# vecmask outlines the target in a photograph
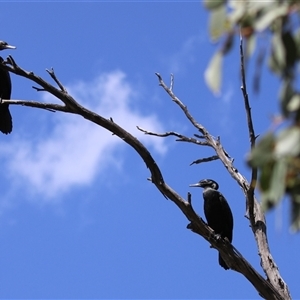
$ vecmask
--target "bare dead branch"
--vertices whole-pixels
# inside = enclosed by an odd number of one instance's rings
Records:
[[[65,88],[61,83],[56,76],[53,68],[51,68],[51,70],[46,69],[46,70],[51,77],[57,84],[62,92],[67,94],[67,90]]]
[[[106,119],[78,104],[71,96],[56,88],[33,73],[26,71],[19,67],[11,57],[9,57],[10,66],[1,64],[0,67],[5,69],[15,74],[29,79],[38,84],[51,94],[61,100],[65,105],[66,112],[77,114],[94,123],[108,130],[134,148],[149,169],[151,174],[151,181],[164,196],[175,203],[191,223],[191,230],[199,234],[205,239],[210,242],[212,246],[220,251],[225,261],[230,268],[245,275],[248,279],[264,298],[271,299],[289,299],[286,297],[282,297],[276,289],[270,283],[259,275],[245,259],[236,252],[234,247],[227,241],[222,239],[216,239],[212,229],[205,224],[201,218],[197,215],[189,201],[186,201],[169,186],[165,182],[158,166],[150,153],[141,142],[117,124],[110,119]],[[226,152],[223,148],[219,139],[214,139],[203,126],[195,121],[181,101],[175,96],[171,90],[166,87],[160,75],[157,73],[160,83],[172,98],[174,102],[178,104],[192,124],[197,128],[204,137],[205,141],[215,150],[218,156],[230,173],[239,183],[245,192],[249,187],[249,185],[244,177],[234,167]],[[261,235],[257,235],[258,238],[262,238],[267,243],[265,230]],[[257,215],[257,222],[262,220],[265,227],[264,219],[264,215]],[[31,103],[32,107],[36,107],[35,104]],[[258,212],[261,208],[257,208]]]
[[[245,71],[244,61],[243,44],[243,40],[241,35],[240,40],[240,50],[241,66],[241,70],[242,84],[241,88],[243,95],[247,120],[248,130],[251,149],[255,147],[256,136],[254,130],[249,99],[247,91]],[[254,207],[254,192],[256,184],[257,178],[257,168],[252,168],[251,180],[246,199],[246,207],[247,215],[249,215],[250,222],[253,230],[255,230]]]
[[[254,192],[257,180],[257,168],[253,167],[251,173],[251,181],[248,187],[245,191],[246,199],[246,210],[248,213],[252,230],[256,239],[261,259],[261,265],[269,281],[286,297],[291,298],[288,287],[280,275],[278,268],[270,252],[267,238],[266,229],[265,218],[260,206],[256,199],[255,200]],[[244,63],[243,42],[242,35],[240,38],[240,51],[241,65],[242,85],[241,89],[243,94],[244,101],[247,119],[248,130],[251,149],[255,148],[256,137],[253,124],[250,104],[247,91],[245,71]]]
[[[253,195],[254,203],[254,223],[255,227],[252,228],[257,244],[262,267],[267,277],[267,279],[280,294],[279,298],[286,299],[291,299],[288,289],[286,284],[280,275],[277,267],[273,259],[268,244],[265,217],[261,209],[260,205]],[[204,126],[196,122],[185,106],[165,84],[160,74],[156,73],[159,81],[159,85],[168,93],[171,98],[183,111],[187,118],[192,124],[192,125],[198,129],[208,144],[215,150],[216,154],[219,158],[229,173],[236,181],[242,189],[247,200],[250,187],[249,183],[246,179],[233,165],[233,159],[230,159],[230,155],[224,149],[219,138],[215,139],[206,129]],[[228,256],[226,253],[221,252],[226,264]],[[258,286],[256,288],[262,296],[263,295]],[[228,261],[228,266],[231,266]],[[245,274],[241,272],[243,274],[248,278]]]
[[[205,136],[196,134],[194,134],[194,136],[201,139],[205,139]]]
[[[7,100],[3,99],[2,102],[5,103],[9,104],[25,106],[30,107],[43,109],[47,110],[51,112],[55,112],[58,111],[71,113],[67,107],[58,104],[44,103],[39,102],[35,101],[23,100],[12,100],[14,99]]]
[[[1,67],[15,74],[29,79],[35,82],[41,86],[47,91],[54,96],[61,100],[66,106],[65,111],[76,114],[80,115],[86,119],[108,130],[120,138],[136,150],[137,152],[142,158],[151,172],[151,179],[152,181],[167,199],[167,195],[163,192],[164,188],[164,180],[162,174],[155,161],[148,150],[144,146],[143,144],[134,137],[132,135],[110,119],[106,119],[95,113],[85,108],[75,101],[71,96],[60,90],[59,90],[32,72],[25,71],[25,70],[18,66],[11,56],[9,56],[10,66],[1,64],[0,68]],[[31,106],[36,107],[33,103],[31,103]]]
[[[191,193],[189,191],[187,195],[187,200],[190,205],[191,205],[192,199]]]
[[[36,90],[38,92],[47,91],[45,89],[33,86],[31,87]]]
[[[171,78],[170,89],[172,92],[174,85],[174,76],[171,72]]]
[[[218,249],[224,259],[226,263],[231,269],[236,271],[242,274],[249,280],[259,293],[262,298],[269,299],[287,299],[281,296],[272,284],[271,286],[269,281],[263,278],[248,262],[234,246],[226,239],[221,239],[216,236],[211,228],[201,219],[201,220],[205,227],[207,226],[209,230],[209,236],[204,238],[210,242],[212,247]],[[187,225],[188,229],[203,236],[203,232],[199,228],[198,224],[192,222]]]
[[[183,135],[172,131],[164,133],[156,133],[149,131],[146,130],[138,126],[136,126],[138,130],[139,130],[145,133],[145,134],[154,136],[161,137],[175,136],[179,138],[180,139],[176,139],[176,141],[181,141],[194,143],[198,145],[209,146],[209,144],[208,143],[204,141],[200,141],[193,138],[189,138]]]
[[[205,162],[210,162],[216,160],[217,160],[220,158],[216,155],[214,156],[209,157],[196,160],[191,163],[190,166],[194,164],[199,164]]]
[[[203,134],[206,139],[207,130],[200,124],[198,124],[189,112],[187,108],[175,95],[172,90],[170,90],[164,82],[160,74],[159,73],[155,73],[158,78],[159,82],[159,85],[163,87],[163,88],[169,95],[176,104],[181,108],[185,115],[188,119],[194,126],[196,128]]]
[[[75,101],[74,97],[73,99],[68,93],[63,92],[41,78],[41,77],[37,76],[32,72],[26,71],[18,66],[14,59],[13,60],[12,56],[8,56],[7,61],[6,59],[5,64],[1,64],[1,68],[2,68],[17,75],[27,78],[41,86],[43,90],[47,91],[59,99],[68,107],[75,113],[77,108],[77,110],[82,108],[80,104]]]

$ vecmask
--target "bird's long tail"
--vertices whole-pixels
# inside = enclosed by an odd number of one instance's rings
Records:
[[[220,252],[219,255],[219,262],[220,266],[221,266],[226,270],[230,269],[229,268],[221,256]]]
[[[0,131],[5,134],[11,133],[12,129],[12,118],[9,109],[9,105],[7,104],[0,104]]]

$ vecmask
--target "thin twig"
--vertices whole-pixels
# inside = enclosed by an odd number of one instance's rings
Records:
[[[172,131],[163,133],[157,133],[149,131],[146,130],[138,126],[136,126],[139,131],[146,133],[144,134],[160,137],[162,137],[175,136],[179,138],[175,140],[177,141],[190,142],[198,145],[207,146],[211,146],[205,141],[200,141],[196,139],[192,138],[189,138],[183,135]]]
[[[37,86],[32,86],[32,88],[36,90],[38,92],[47,92],[47,90],[43,88],[35,87]]]
[[[50,69],[52,70],[46,69],[46,70],[51,77],[57,84],[61,90],[62,92],[67,94],[67,90],[66,89],[61,83],[56,76],[53,68]]]
[[[66,106],[70,108],[70,111],[72,111],[76,113],[81,110],[84,109],[80,104],[75,101],[75,99],[65,92],[64,93],[65,88],[63,88],[63,91],[58,89],[40,77],[35,75],[32,71],[27,71],[18,66],[17,64],[11,55],[10,54],[7,58],[7,64],[1,64],[1,68],[2,68],[17,75],[27,78],[41,86],[45,91],[47,91],[62,101]],[[55,81],[55,77],[56,79],[58,84],[60,84],[58,80],[54,74],[51,75],[51,71],[48,70],[48,72]]]
[[[194,134],[194,136],[201,139],[205,139],[205,136],[196,134]]]
[[[187,200],[190,205],[191,205],[192,201],[192,196],[190,192],[188,192],[187,196]]]
[[[171,77],[170,90],[173,91],[174,83],[174,76],[171,72]]]
[[[182,110],[190,122],[206,137],[207,133],[206,129],[200,124],[196,122],[196,121],[189,112],[187,108],[173,92],[170,88],[168,88],[166,84],[164,82],[160,74],[159,73],[155,73],[159,80],[159,85],[163,87],[163,88],[169,95],[172,99]]]
[[[241,35],[240,40],[240,48],[241,68],[242,84],[241,88],[243,95],[246,113],[250,144],[252,150],[255,146],[256,137],[255,135],[250,106],[249,99],[247,91],[245,71],[244,61],[243,44],[243,40]],[[255,229],[254,205],[254,191],[256,186],[257,176],[257,168],[252,168],[251,180],[249,188],[247,192],[246,210],[248,213],[252,227]]]
[[[190,166],[194,164],[199,164],[205,162],[210,162],[216,160],[220,159],[218,158],[220,157],[216,155],[214,156],[209,157],[196,160],[191,163]]]
[[[30,107],[43,109],[47,110],[51,112],[55,112],[58,111],[72,113],[66,106],[64,106],[57,104],[47,103],[43,103],[35,101],[23,100],[14,100],[12,99],[8,100],[2,99],[2,102],[5,103],[9,104],[25,106]]]

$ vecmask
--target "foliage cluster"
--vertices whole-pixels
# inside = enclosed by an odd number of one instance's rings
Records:
[[[258,93],[262,62],[266,61],[269,68],[274,75],[279,77],[281,83],[279,100],[281,109],[281,115],[274,118],[274,129],[261,137],[249,156],[248,163],[259,170],[259,187],[261,192],[263,209],[267,210],[275,206],[287,194],[291,202],[291,228],[296,231],[300,231],[300,95],[297,69],[300,58],[300,1],[294,0],[253,1],[249,0],[237,1],[216,0],[216,1],[207,0],[203,3],[210,13],[209,29],[211,40],[220,44],[219,48],[212,58],[205,73],[205,78],[208,85],[214,93],[219,93],[222,79],[222,61],[226,54],[231,51],[235,36],[239,35],[246,41],[246,58],[255,60],[256,71],[254,81],[254,89]]]

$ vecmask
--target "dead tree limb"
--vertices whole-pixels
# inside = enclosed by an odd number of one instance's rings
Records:
[[[113,121],[112,118],[107,119],[89,110],[82,106],[71,96],[67,92],[55,75],[53,70],[49,73],[58,85],[58,89],[40,77],[31,72],[26,71],[17,65],[10,55],[5,65],[1,63],[0,67],[5,69],[17,75],[27,78],[43,88],[40,90],[45,90],[62,101],[65,105],[56,107],[55,104],[38,104],[32,101],[27,106],[57,110],[70,113],[77,114],[94,123],[108,130],[128,144],[138,153],[145,163],[151,174],[151,180],[160,192],[167,198],[174,202],[190,222],[189,227],[192,231],[197,233],[209,242],[212,246],[220,251],[227,265],[232,269],[244,275],[256,289],[261,296],[267,299],[289,299],[271,280],[272,284],[267,280],[262,277],[243,257],[230,243],[222,239],[217,239],[211,228],[207,226],[194,210],[191,204],[191,196],[188,201],[185,200],[165,182],[162,174],[158,166],[150,153],[140,141]],[[198,129],[202,136],[200,138],[209,146],[213,148],[218,156],[230,173],[237,181],[240,185],[245,193],[249,190],[249,185],[245,178],[234,167],[229,156],[222,146],[219,138],[212,137],[206,129],[200,124],[196,122],[183,104],[164,83],[160,75],[157,74],[160,84],[172,98],[173,101],[178,104],[192,124]],[[267,243],[265,230],[259,230],[258,239],[263,239]],[[23,101],[17,101],[12,100],[4,102],[11,104],[18,105],[25,105]],[[264,216],[257,214],[255,223],[264,221]],[[255,205],[255,211],[261,211]]]

